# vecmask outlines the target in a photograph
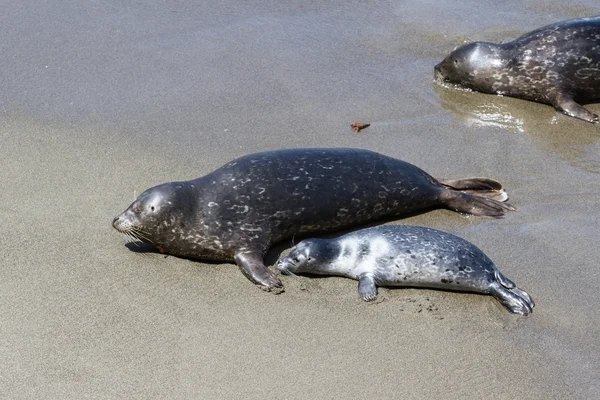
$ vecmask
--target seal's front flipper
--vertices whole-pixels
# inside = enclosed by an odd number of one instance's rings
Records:
[[[364,301],[371,301],[376,299],[377,295],[377,290],[374,278],[368,275],[364,275],[359,279],[358,290],[359,294]]]
[[[471,177],[473,178],[453,179],[448,179],[440,180],[440,183],[446,187],[482,197],[491,198],[501,202],[506,201],[508,197],[501,183],[493,179],[482,177]]]
[[[589,122],[594,123],[598,123],[599,119],[598,115],[593,113],[589,111],[579,104],[569,95],[562,93],[560,93],[551,100],[552,105],[559,111],[567,115]]]
[[[235,255],[235,261],[244,275],[250,280],[268,291],[274,291],[277,293],[281,293],[283,288],[282,282],[276,277],[274,273],[265,266],[263,262],[263,258],[260,253],[248,252],[240,252]]]

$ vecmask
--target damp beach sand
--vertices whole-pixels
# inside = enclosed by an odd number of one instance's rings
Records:
[[[394,4],[359,2],[264,2],[247,6],[230,0],[214,5],[180,2],[65,4],[54,1],[8,1],[1,14],[0,105],[0,218],[2,222],[0,300],[0,397],[11,399],[236,399],[409,398],[592,399],[600,392],[599,230],[600,222],[600,127],[560,115],[547,105],[444,88],[433,83],[433,66],[464,40],[507,41],[542,25],[569,18],[600,14],[600,7],[593,1],[536,1],[521,5],[484,1]],[[492,258],[499,268],[537,301],[530,318],[513,317],[490,296],[411,289],[381,289],[377,303],[368,305],[357,297],[355,280],[282,276],[287,291],[279,295],[265,293],[249,282],[233,264],[201,263],[127,247],[124,238],[111,228],[111,221],[144,189],[163,182],[196,178],[245,153],[293,147],[356,147],[372,150],[413,163],[437,177],[489,176],[504,183],[516,211],[500,219],[465,216],[441,209],[396,222],[445,230],[471,241]],[[284,242],[267,256],[271,266],[292,244]],[[356,134],[348,125],[354,121],[367,121],[372,125]],[[600,104],[586,106],[598,114]]]

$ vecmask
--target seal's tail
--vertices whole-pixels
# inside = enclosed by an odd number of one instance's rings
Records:
[[[502,202],[506,201],[508,197],[501,183],[493,179],[482,177],[473,177],[475,178],[453,179],[440,180],[440,183],[446,187],[482,197],[490,198]]]
[[[440,197],[442,204],[449,209],[459,212],[464,213],[481,216],[493,216],[495,217],[502,216],[509,211],[514,211],[515,209],[512,205],[495,200],[494,199],[471,194],[461,191],[443,188]]]

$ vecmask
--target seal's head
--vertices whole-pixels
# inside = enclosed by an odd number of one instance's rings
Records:
[[[139,240],[159,247],[163,241],[163,236],[168,235],[169,228],[183,220],[185,210],[181,207],[175,207],[176,200],[185,193],[184,185],[177,183],[167,183],[149,189],[144,192],[122,213],[114,219],[112,224],[115,229],[132,241]]]
[[[456,49],[441,62],[435,66],[434,71],[435,78],[439,83],[448,82],[458,84],[471,89],[483,92],[488,92],[492,91],[492,86],[502,75],[506,62],[501,55],[501,49],[500,45],[484,42],[475,42],[460,47]]]
[[[332,241],[320,239],[305,239],[292,248],[289,254],[280,260],[276,268],[284,274],[306,273],[321,274],[328,274],[328,270],[332,263],[338,257],[338,251],[337,247]]]

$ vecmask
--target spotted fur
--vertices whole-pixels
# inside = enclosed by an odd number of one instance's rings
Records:
[[[469,242],[456,236],[434,229],[404,225],[393,225],[359,230],[334,239],[306,239],[297,244],[287,256],[281,259],[277,267],[284,274],[307,273],[321,275],[334,275],[348,277],[359,281],[359,294],[366,302],[375,299],[377,295],[377,286],[433,288],[446,290],[471,292],[492,295],[511,312],[522,315],[530,315],[535,304],[530,296],[502,274],[492,261],[478,248]]]
[[[459,47],[435,67],[435,77],[440,81],[453,83],[480,92],[510,96],[552,105],[559,111],[567,115],[590,122],[598,122],[598,116],[579,105],[600,100],[600,17],[590,17],[564,21],[532,31],[508,43],[500,44],[485,42],[475,42]]]
[[[189,258],[226,261],[236,261],[245,275],[255,282],[268,288],[281,286],[281,282],[263,263],[263,256],[273,243],[302,234],[331,231],[387,217],[394,217],[438,207],[446,207],[460,212],[495,216],[502,215],[513,208],[492,198],[506,199],[501,184],[488,179],[449,180],[441,183],[414,165],[370,151],[353,149],[294,149],[251,154],[232,161],[211,173],[195,180],[166,183],[146,190],[120,215],[114,219],[113,226],[119,231],[151,244],[165,253]],[[472,195],[480,192],[489,198]],[[453,189],[457,187],[466,192]]]

